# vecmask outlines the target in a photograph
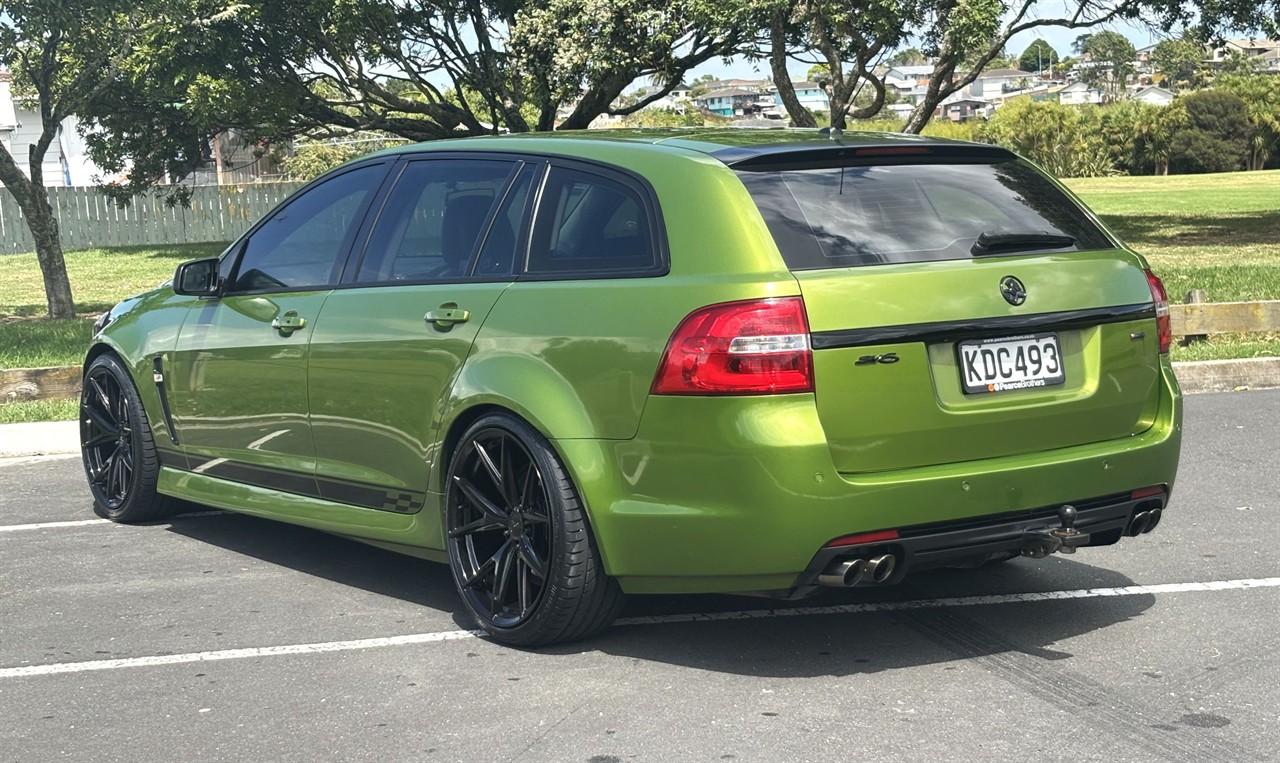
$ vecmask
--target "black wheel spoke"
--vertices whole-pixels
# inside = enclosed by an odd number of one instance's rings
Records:
[[[529,567],[521,561],[518,565],[518,578],[517,582],[518,590],[518,603],[521,617],[525,616],[529,610],[532,599],[532,595],[529,578]]]
[[[119,426],[103,417],[101,413],[86,405],[83,410],[84,414],[90,419],[91,426],[95,428],[109,439],[114,439],[118,437],[120,433]]]
[[[504,525],[509,521],[508,513],[495,505],[479,490],[469,481],[460,475],[454,475],[454,481],[472,507],[488,516],[493,520]]]
[[[496,614],[502,612],[512,574],[515,560],[517,556],[514,550],[514,544],[508,540],[499,551],[500,557],[496,563],[492,610]]]
[[[84,447],[91,448],[96,447],[109,442],[115,442],[118,436],[118,433],[102,432],[91,437],[84,443]]]
[[[539,579],[546,579],[546,562],[539,556],[538,552],[534,549],[532,541],[529,537],[523,537],[518,540],[517,546],[520,557],[528,567]]]
[[[111,401],[99,381],[95,378],[91,376],[89,380],[95,394],[100,401],[103,412],[114,417],[114,412]]]
[[[503,476],[499,486],[507,506],[513,508],[518,505],[515,490],[515,471],[512,465],[511,452],[513,445],[509,438],[503,437],[499,454],[500,462],[500,472]]]
[[[477,533],[497,530],[501,530],[506,525],[489,516],[485,515],[466,525],[449,531],[449,537],[454,538]]]
[[[481,463],[489,474],[495,486],[501,492],[505,494],[505,490],[503,486],[503,477],[499,469],[490,456],[486,449],[478,442],[474,442],[473,447]]]

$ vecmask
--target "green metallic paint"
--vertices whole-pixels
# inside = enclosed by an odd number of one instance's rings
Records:
[[[317,291],[256,295],[234,295],[198,301],[188,313],[167,366],[167,386],[172,413],[186,454],[224,458],[254,465],[309,474],[314,471],[315,454],[308,422],[307,371],[308,342],[329,291]],[[307,321],[303,327],[288,332],[273,328],[272,322],[291,313]]]
[[[485,318],[509,284],[501,282],[382,286],[336,290],[329,298],[317,322],[310,346],[309,390],[311,425],[319,473],[341,479],[426,491],[437,457],[442,417],[441,403],[451,390]],[[424,320],[427,313],[447,305],[470,312],[470,319],[443,329]],[[432,538],[433,544],[442,544],[442,538]]]
[[[747,591],[790,586],[824,543],[843,535],[1050,505],[1172,482],[1180,440],[1181,400],[1169,365],[1162,363],[1160,405],[1154,425],[1138,436],[1053,450],[862,475],[845,475],[836,469],[811,395],[794,395],[765,398],[652,398],[636,439],[616,442],[560,441],[556,443],[587,500],[606,568],[629,592],[668,593]],[[760,575],[771,576],[782,585],[762,585]]]
[[[161,446],[163,429],[150,363],[157,353],[176,366],[168,386],[186,396],[179,432],[194,423],[192,453],[271,467],[312,470],[318,453],[300,437],[313,421],[322,475],[427,490],[425,507],[414,515],[378,511],[163,467],[160,491],[222,508],[286,521],[429,558],[442,559],[440,451],[447,432],[491,405],[516,412],[549,437],[583,496],[607,571],[632,592],[744,591],[787,588],[825,542],[845,534],[1029,508],[1174,482],[1178,454],[1181,398],[1166,356],[1155,355],[1153,320],[1062,331],[1069,382],[1060,388],[973,399],[959,392],[952,343],[817,351],[817,393],[750,397],[650,397],[648,388],[670,334],[688,312],[711,303],[802,294],[814,332],[1150,302],[1140,257],[1122,250],[790,273],[745,189],[732,171],[708,154],[730,146],[825,141],[814,134],[671,131],[663,134],[505,137],[404,147],[388,153],[515,151],[596,161],[634,171],[650,182],[659,200],[672,264],[666,277],[342,289],[326,292],[199,300],[174,296],[166,287],[121,304],[97,342],[118,352],[129,364]],[[435,338],[421,318],[448,300],[472,318]],[[866,370],[871,382],[841,368],[856,354],[892,351],[904,360]],[[1003,303],[995,285],[1007,273],[1023,278],[1031,296],[1021,309]],[[271,317],[291,308],[308,321],[287,339],[270,330]],[[992,433],[1030,426],[1041,414],[1053,419],[1054,436],[1022,432],[1001,444]],[[231,358],[215,345],[248,337],[252,348]],[[845,141],[900,143],[900,136],[846,134]],[[869,418],[885,428],[879,436],[855,426]],[[194,347],[196,332],[215,341],[214,348]],[[1073,405],[1070,414],[1049,413],[1052,403]],[[1143,342],[1128,338],[1135,328],[1147,332]]]

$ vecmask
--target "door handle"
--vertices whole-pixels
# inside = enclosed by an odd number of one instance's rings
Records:
[[[284,336],[289,337],[293,332],[306,326],[306,319],[298,315],[296,311],[291,310],[272,320],[271,327]]]
[[[425,313],[424,320],[428,323],[432,324],[437,328],[446,330],[458,323],[464,323],[470,319],[470,312],[460,308],[454,303],[445,303],[438,308]]]

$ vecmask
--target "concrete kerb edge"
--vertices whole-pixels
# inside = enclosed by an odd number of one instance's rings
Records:
[[[1192,394],[1280,388],[1280,356],[1248,359],[1177,362],[1172,365],[1184,393]],[[0,425],[0,459],[79,453],[79,436],[77,423],[73,421],[49,422]]]

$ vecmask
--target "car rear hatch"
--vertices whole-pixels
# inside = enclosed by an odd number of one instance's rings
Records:
[[[1035,168],[1003,150],[979,146],[910,144],[768,154],[731,163],[756,201],[783,256],[800,285],[811,332],[817,405],[837,468],[846,473],[878,472],[1035,452],[1132,436],[1152,426],[1159,401],[1159,344],[1152,287],[1138,257],[1118,247],[1084,209]]]

